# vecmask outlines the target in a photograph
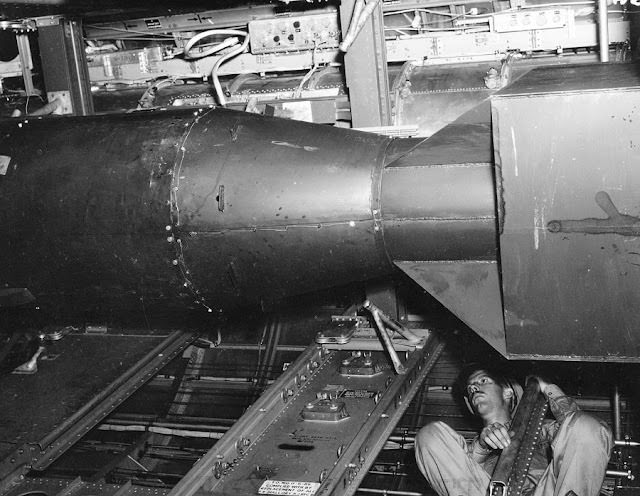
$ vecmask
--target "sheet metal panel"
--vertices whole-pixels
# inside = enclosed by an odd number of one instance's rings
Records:
[[[393,260],[461,260],[494,259],[496,255],[495,208],[491,154],[491,132],[488,124],[460,124],[450,126],[431,137],[415,144],[408,140],[405,151],[398,144],[388,150],[388,161],[382,173],[381,198],[385,248]]]
[[[483,122],[454,122],[427,139],[416,138],[397,139],[392,142],[387,149],[385,166],[400,168],[431,165],[493,163],[492,142],[492,132],[490,120],[490,109],[487,104],[487,109],[479,111],[479,114],[474,116],[474,120],[479,120]],[[488,118],[482,119],[481,115],[486,114]]]
[[[61,341],[46,345],[36,373],[25,375],[8,374],[0,378],[0,390],[10,401],[4,410],[2,432],[3,439],[0,463],[0,492],[6,490],[30,469],[42,470],[67,450],[85,434],[136,390],[148,381],[165,365],[179,354],[194,338],[192,334],[173,332],[170,336],[70,335],[63,337]]]
[[[383,249],[380,231],[375,229],[374,211],[379,202],[374,185],[380,174],[383,152],[390,140],[370,133],[355,132],[345,133],[340,129],[275,118],[261,118],[242,112],[218,110],[203,115],[189,131],[174,179],[173,236],[183,253],[178,259],[186,275],[186,282],[212,307],[221,307],[225,302],[240,298],[254,302],[267,302],[280,297],[388,273],[391,269]]]
[[[175,113],[136,113],[116,118],[112,116],[47,118],[2,121],[1,154],[8,158],[9,164],[0,178],[0,221],[2,237],[0,256],[10,262],[0,267],[0,281],[10,287],[26,287],[32,292],[49,324],[56,320],[91,319],[95,314],[108,315],[141,314],[145,307],[149,316],[167,314],[167,308],[182,304],[178,295],[185,292],[179,275],[171,263],[173,249],[166,240],[165,226],[170,222],[169,191],[177,148],[187,123],[193,120],[192,112]],[[193,297],[187,293],[187,301],[192,303]]]
[[[405,273],[471,328],[476,333],[502,354],[506,355],[506,348],[499,269],[497,261],[396,261],[395,264]]]
[[[379,212],[379,182],[385,149],[391,140],[376,135],[220,109],[204,109],[56,119],[50,118],[13,120],[0,123],[0,223],[3,227],[0,255],[11,263],[0,267],[0,283],[10,288],[28,288],[50,321],[98,320],[153,319],[158,323],[184,315],[195,318],[211,309],[221,310],[248,303],[264,303],[285,295],[388,274],[392,269],[382,243],[382,233],[373,212]]]
[[[489,123],[457,123],[446,127],[431,137],[416,144],[404,139],[405,150],[396,143],[388,150],[389,164],[383,169],[382,186],[382,198],[385,245],[396,266],[444,305],[499,351],[505,353],[505,339],[502,312],[499,269],[497,262],[496,208],[492,156],[491,131]]]
[[[38,372],[32,375],[0,375],[0,390],[8,401],[4,402],[0,438],[12,443],[23,443],[36,442],[73,414],[93,397],[162,341],[165,336],[154,336],[134,338],[124,336],[70,335],[49,346],[44,356],[38,363]]]
[[[640,294],[640,204],[638,200],[640,151],[637,138],[640,134],[640,91],[635,67],[598,65],[532,72],[512,89],[493,100],[494,141],[504,215],[501,221],[500,249],[508,355],[512,357],[525,357],[624,361],[640,358],[640,308],[637,304]]]

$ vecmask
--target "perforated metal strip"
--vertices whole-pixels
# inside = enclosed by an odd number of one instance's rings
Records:
[[[542,425],[548,406],[545,396],[541,393],[538,381],[530,378],[523,399],[518,408],[512,424],[512,429],[515,433],[511,444],[502,453],[495,468],[490,486],[490,496],[520,496],[531,464],[535,447],[539,439]]]

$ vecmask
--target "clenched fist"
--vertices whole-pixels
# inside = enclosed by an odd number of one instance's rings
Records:
[[[495,422],[483,428],[480,434],[479,439],[480,444],[483,448],[502,449],[506,448],[511,442],[511,436],[513,435],[503,423]]]

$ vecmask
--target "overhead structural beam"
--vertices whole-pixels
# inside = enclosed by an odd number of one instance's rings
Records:
[[[81,23],[57,18],[51,24],[38,26],[38,41],[42,62],[42,69],[48,102],[58,100],[62,114],[89,115],[94,113],[89,76],[84,47]]]
[[[608,13],[607,0],[598,0],[598,35],[600,51],[600,61],[604,63],[609,62],[609,43],[608,20]]]
[[[391,124],[391,109],[389,95],[389,89],[382,6],[382,2],[379,2],[349,47],[344,57],[345,75],[351,103],[352,125],[356,128],[387,126]],[[357,0],[343,0],[340,7],[341,24],[344,32],[351,23]]]

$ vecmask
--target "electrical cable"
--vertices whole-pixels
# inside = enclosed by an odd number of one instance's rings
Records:
[[[226,98],[222,89],[218,76],[218,68],[226,61],[245,51],[249,43],[249,34],[245,31],[230,29],[215,29],[202,32],[196,35],[189,40],[185,46],[184,51],[185,58],[202,58],[213,54],[225,48],[236,46],[237,47],[220,56],[213,66],[211,71],[211,75],[218,102],[223,108],[226,104]],[[226,35],[231,36],[218,44],[203,52],[193,56],[190,52],[193,46],[199,41],[203,39],[215,35]],[[236,36],[244,36],[244,41],[238,45],[239,40]]]
[[[319,64],[316,59],[317,48],[325,42],[318,44],[314,42],[314,46],[312,54],[312,66],[310,70],[305,74],[297,88],[294,93],[294,98],[300,98],[302,94],[303,87],[309,80],[315,71],[319,68]]]
[[[211,74],[214,86],[219,103],[222,107],[226,105],[226,100],[217,73],[220,66],[226,61],[245,51],[249,43],[249,37],[248,33],[244,33],[245,38],[243,43],[235,50],[222,55],[216,62],[211,70]]]
[[[365,0],[356,0],[356,1],[349,26],[341,44],[341,50],[346,52],[346,49],[342,50],[342,45],[345,45],[347,49],[352,42],[352,37],[355,38],[353,31],[354,31],[357,23],[361,16],[365,6]]]
[[[206,57],[214,54],[226,48],[234,46],[239,42],[238,38],[234,36],[243,33],[246,37],[246,32],[240,32],[236,30],[208,30],[191,37],[184,47],[184,55],[185,59],[193,59]],[[218,42],[208,49],[196,54],[191,54],[191,50],[200,40],[217,35],[233,35],[220,42]]]
[[[353,14],[347,33],[338,48],[343,52],[347,52],[349,48],[353,43],[364,26],[368,18],[371,17],[380,0],[370,0],[363,8],[364,0],[358,0],[355,5]]]
[[[417,12],[422,12],[431,14],[436,15],[440,15],[448,17],[452,17],[454,18],[462,16],[464,14],[455,14],[448,12],[443,12],[427,9],[406,9],[406,10],[386,12],[383,13],[384,16],[388,16],[402,14]]]

